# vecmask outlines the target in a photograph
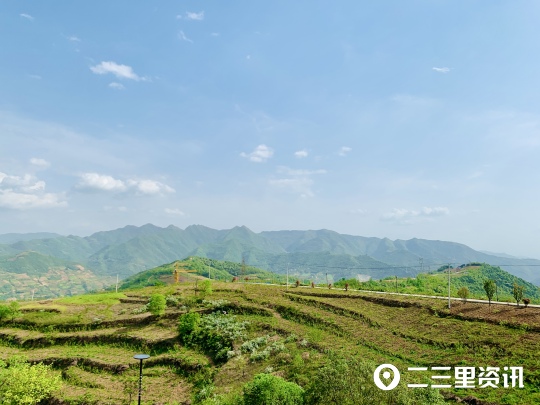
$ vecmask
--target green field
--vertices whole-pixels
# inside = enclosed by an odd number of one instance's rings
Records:
[[[67,403],[117,404],[134,402],[133,383],[138,371],[133,355],[142,352],[153,356],[145,362],[144,403],[182,403],[208,394],[207,403],[221,403],[242,393],[242,387],[258,373],[272,373],[306,388],[331,353],[369,361],[374,365],[390,363],[400,369],[404,382],[421,383],[430,372],[408,372],[407,367],[460,366],[523,366],[525,388],[445,389],[440,392],[447,398],[472,396],[498,404],[519,404],[540,402],[540,361],[538,357],[540,338],[537,308],[522,309],[519,314],[530,317],[529,323],[509,317],[507,322],[492,322],[475,315],[475,306],[488,307],[481,304],[464,303],[452,313],[445,310],[445,301],[404,297],[382,297],[373,293],[303,288],[289,288],[249,284],[214,282],[212,293],[194,292],[193,283],[146,288],[115,293],[97,294],[21,304],[22,313],[13,321],[5,318],[0,327],[1,359],[6,360],[14,354],[25,354],[31,361],[52,364],[63,380],[63,389],[54,395]],[[204,318],[215,312],[233,314],[238,322],[247,322],[245,336],[235,342],[231,358],[220,358],[208,347],[183,345],[178,335],[178,318],[187,311],[198,312]],[[153,292],[169,296],[170,305],[163,316],[150,315],[143,307]],[[490,310],[496,317],[503,313],[494,305]],[[254,345],[257,350],[247,351],[241,348]],[[365,383],[374,386],[369,378]],[[259,346],[252,342],[258,338]]]

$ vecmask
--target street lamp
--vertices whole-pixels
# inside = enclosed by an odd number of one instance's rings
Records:
[[[138,401],[138,405],[142,404],[141,403],[142,380],[142,376],[143,360],[148,359],[150,356],[146,354],[138,354],[134,356],[135,359],[140,360],[140,367],[139,384]]]

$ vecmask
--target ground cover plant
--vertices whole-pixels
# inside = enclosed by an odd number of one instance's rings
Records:
[[[132,358],[135,353],[147,353],[151,356],[144,364],[143,404],[178,404],[182,403],[227,404],[253,403],[253,393],[278,385],[294,403],[301,397],[304,404],[325,403],[437,403],[455,397],[472,397],[498,404],[533,403],[540,400],[536,387],[540,384],[540,363],[537,359],[540,345],[540,312],[537,308],[512,305],[488,305],[454,300],[450,311],[444,301],[339,289],[321,289],[213,281],[204,295],[191,282],[127,290],[117,293],[93,294],[62,299],[19,303],[19,312],[14,318],[4,317],[0,322],[0,358],[5,362],[14,355],[27,355],[30,364],[44,363],[62,380],[63,389],[52,395],[68,404],[129,404],[136,400],[134,384],[138,375],[138,362]],[[407,368],[423,366],[523,366],[525,388],[493,389],[407,389],[404,384],[423,382],[431,376],[429,372],[408,373]],[[372,376],[375,366],[389,362],[401,370],[403,380],[395,390],[385,393],[374,386]],[[166,304],[161,315],[152,315],[147,305],[156,294],[163,296]]]

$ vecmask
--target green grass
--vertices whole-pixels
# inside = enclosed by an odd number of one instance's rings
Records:
[[[447,311],[443,300],[381,295],[365,292],[312,289],[214,282],[212,293],[205,300],[225,300],[217,311],[234,314],[239,322],[248,321],[246,337],[234,343],[235,355],[222,364],[214,363],[202,348],[181,346],[177,337],[177,318],[187,309],[201,312],[202,316],[211,309],[195,291],[192,283],[128,290],[121,293],[91,294],[55,300],[43,303],[22,303],[22,307],[63,309],[59,312],[25,312],[12,324],[8,321],[0,325],[0,359],[19,353],[25,354],[32,360],[54,361],[58,371],[65,371],[65,389],[57,396],[64,401],[90,401],[90,397],[105,403],[121,403],[129,398],[129,381],[137,376],[137,362],[132,358],[135,353],[146,352],[152,356],[145,364],[146,401],[171,404],[188,400],[201,389],[200,380],[213,384],[215,394],[230,396],[240,393],[243,385],[257,373],[270,372],[306,387],[326,360],[329,350],[343,355],[372,361],[377,364],[392,363],[410,379],[422,378],[430,373],[409,374],[406,367],[443,365],[454,366],[523,366],[525,371],[525,389],[508,389],[446,390],[463,398],[468,395],[500,404],[540,403],[540,395],[536,388],[540,383],[540,361],[537,356],[540,345],[540,333],[522,328],[508,326],[514,321],[509,314],[508,324],[494,324],[460,319]],[[149,317],[148,313],[136,315],[131,312],[143,304],[120,302],[120,297],[145,302],[152,293],[173,295],[179,299],[179,307],[169,307],[164,316],[148,322],[129,324]],[[256,350],[260,352],[269,351],[267,356],[240,352],[241,343],[265,336],[267,341]],[[112,322],[103,327],[93,321],[96,316]],[[476,308],[471,304],[459,304],[456,310],[463,311]],[[81,329],[62,331],[62,327],[72,326],[74,319]],[[116,374],[113,367],[128,365],[124,373]],[[277,352],[271,352],[271,344],[284,346]],[[500,316],[505,307],[492,307]],[[533,314],[534,308],[528,308],[524,315]],[[466,313],[471,317],[477,316],[473,311]]]

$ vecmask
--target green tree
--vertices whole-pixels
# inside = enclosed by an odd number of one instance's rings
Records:
[[[166,306],[166,299],[164,295],[160,294],[152,294],[150,300],[148,304],[148,310],[154,315],[159,315],[157,316],[164,314]]]
[[[55,374],[51,371],[51,367],[42,364],[30,365],[24,356],[14,356],[8,359],[9,368],[5,362],[0,360],[0,400],[3,405],[33,405],[38,403],[43,399],[50,397],[56,390],[60,389],[62,383],[60,375]]]
[[[513,285],[513,296],[516,301],[516,302],[519,307],[519,302],[521,301],[523,297],[523,293],[524,287],[515,283]]]
[[[259,374],[254,377],[253,381],[246,383],[243,388],[244,398],[244,405],[301,405],[304,403],[303,398],[304,390],[298,385],[271,374]]]
[[[464,286],[459,289],[457,293],[458,297],[462,298],[462,299],[465,303],[470,294],[468,288]]]
[[[205,280],[201,283],[200,290],[201,288],[201,293],[203,297],[207,296],[211,294],[212,294],[212,284],[210,280]]]
[[[491,305],[491,301],[496,290],[496,286],[495,281],[491,279],[488,279],[483,282],[484,289],[488,298],[489,304],[490,305]]]

